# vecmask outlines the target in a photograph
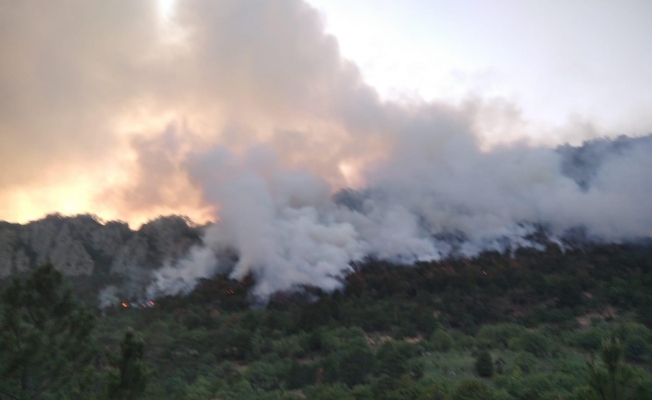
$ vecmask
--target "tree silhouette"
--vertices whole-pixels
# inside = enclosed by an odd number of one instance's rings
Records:
[[[133,330],[129,329],[125,334],[124,338],[120,345],[121,353],[121,358],[112,361],[114,367],[109,376],[109,383],[108,390],[109,398],[119,400],[133,400],[138,398],[144,392],[147,382],[147,375],[145,366],[143,361],[144,349],[144,345],[143,341],[136,338]]]
[[[30,398],[38,398],[43,393],[55,394],[68,398],[73,398],[81,392],[80,386],[88,375],[84,371],[91,363],[95,354],[90,335],[94,327],[94,318],[86,309],[73,298],[71,290],[65,286],[60,272],[56,270],[51,262],[46,262],[37,268],[25,279],[15,278],[2,294],[2,314],[0,318],[0,374],[3,378],[4,383],[20,394],[15,397]]]
[[[618,400],[639,400],[649,399],[652,394],[645,380],[641,376],[637,375],[637,371],[630,366],[622,363],[623,347],[619,339],[613,336],[603,341],[600,351],[600,358],[604,365],[604,368],[594,360],[589,361],[589,371],[588,378],[589,390],[584,393],[583,399]]]
[[[482,350],[478,355],[475,363],[475,367],[477,374],[481,377],[489,378],[493,376],[494,368],[492,359],[490,353],[486,350]]]

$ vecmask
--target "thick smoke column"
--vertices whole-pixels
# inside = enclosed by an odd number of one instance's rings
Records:
[[[204,247],[193,247],[185,258],[181,259],[174,265],[167,264],[153,272],[153,283],[149,285],[146,291],[147,297],[151,299],[163,295],[187,294],[193,289],[198,279],[213,276],[218,270],[218,261],[215,255],[211,249]]]
[[[255,294],[264,298],[273,292],[310,284],[330,291],[339,286],[354,262],[368,256],[406,263],[539,245],[529,237],[541,226],[554,239],[570,229],[581,227],[590,239],[617,241],[652,236],[652,139],[595,141],[582,148],[551,148],[515,143],[486,148],[486,136],[518,138],[527,125],[517,105],[501,99],[470,98],[459,103],[384,100],[364,80],[357,66],[341,56],[337,39],[327,34],[320,14],[303,1],[264,2],[248,0],[192,0],[176,2],[174,13],[162,22],[158,17],[156,1],[118,2],[107,13],[106,2],[94,0],[66,4],[5,1],[4,14],[11,27],[0,41],[7,62],[0,64],[0,84],[7,107],[0,107],[0,133],[5,140],[0,148],[0,211],[35,208],[27,214],[49,211],[44,208],[72,207],[61,212],[93,212],[105,218],[121,218],[135,224],[162,214],[189,214],[199,222],[218,221],[204,230],[203,242],[182,259],[165,263],[152,274],[138,272],[126,294],[143,297],[189,292],[199,278],[221,273],[239,279],[251,274],[256,280]],[[541,129],[572,132],[571,139],[588,137],[573,126]],[[116,301],[111,290],[104,297],[108,303]]]
[[[593,240],[619,241],[652,236],[652,139],[648,138],[589,142],[579,149],[567,146],[559,149],[516,147],[486,153],[472,147],[447,145],[440,157],[430,157],[420,145],[366,172],[370,185],[364,189],[339,191],[334,196],[325,181],[308,173],[281,169],[271,150],[259,147],[239,157],[220,148],[194,157],[192,174],[203,186],[207,197],[219,207],[221,220],[209,228],[204,239],[205,247],[193,250],[187,259],[158,271],[155,286],[162,293],[186,293],[197,277],[207,277],[218,270],[215,256],[230,250],[238,256],[235,265],[222,271],[238,280],[252,273],[256,280],[255,295],[265,298],[274,292],[303,285],[316,286],[328,291],[340,287],[343,277],[351,270],[350,263],[368,256],[404,263],[433,260],[451,256],[471,257],[487,250],[503,251],[523,247],[540,248],[540,244],[529,238],[542,225],[552,241],[572,228],[582,227]],[[590,163],[585,162],[585,154],[592,154]]]

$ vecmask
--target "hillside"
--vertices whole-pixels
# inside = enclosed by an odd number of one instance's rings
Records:
[[[297,399],[592,399],[591,381],[607,368],[598,355],[614,336],[622,359],[620,368],[630,376],[620,384],[631,399],[647,399],[651,393],[639,390],[652,384],[652,245],[647,241],[625,244],[565,243],[564,249],[539,237],[543,250],[525,248],[504,252],[484,252],[474,258],[455,258],[405,265],[369,258],[353,264],[340,289],[329,293],[312,286],[298,286],[265,299],[251,295],[257,279],[253,274],[239,281],[221,275],[201,280],[190,294],[156,298],[144,306],[140,290],[119,291],[113,304],[98,309],[98,292],[108,285],[146,285],[157,267],[183,256],[204,232],[179,217],[160,218],[132,232],[127,225],[114,222],[102,224],[88,215],[69,218],[53,216],[26,225],[2,224],[3,252],[4,271],[6,287],[9,276],[27,276],[41,261],[50,258],[96,318],[91,342],[100,350],[94,363],[98,375],[93,391],[100,399],[109,360],[103,354],[116,353],[121,337],[130,326],[144,342],[148,383],[142,399]],[[478,376],[477,361],[488,350],[493,372],[490,378]],[[16,390],[7,382],[0,390]],[[16,266],[21,253],[27,261]]]
[[[176,216],[162,217],[147,223],[134,232],[127,224],[117,221],[103,222],[90,215],[82,215],[66,217],[55,214],[23,225],[0,221],[0,277],[6,277],[15,272],[24,272],[49,258],[63,274],[69,276],[90,276],[96,274],[125,274],[133,267],[152,269],[159,267],[167,260],[175,260],[186,253],[190,246],[199,242],[202,229],[191,224],[188,219]]]
[[[108,344],[117,339],[125,325],[134,326],[147,341],[149,362],[156,377],[148,388],[151,397],[199,399],[207,398],[242,399],[310,398],[333,399],[590,399],[586,393],[590,373],[589,362],[610,335],[617,335],[622,342],[624,361],[642,380],[651,384],[652,350],[652,247],[648,245],[597,245],[563,253],[553,246],[543,252],[522,250],[511,256],[488,252],[474,259],[426,263],[408,267],[371,260],[355,266],[356,272],[348,277],[344,290],[328,294],[310,287],[298,292],[277,293],[267,304],[258,304],[249,296],[252,280],[241,283],[223,278],[204,280],[188,297],[164,297],[153,308],[115,307],[99,320],[98,341]],[[459,397],[460,388],[478,379],[474,365],[481,350],[490,352],[495,368],[494,378],[480,380],[488,389],[489,397]]]

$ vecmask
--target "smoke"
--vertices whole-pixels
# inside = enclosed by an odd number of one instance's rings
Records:
[[[163,295],[187,294],[194,288],[196,281],[200,278],[210,277],[217,272],[219,264],[215,255],[211,249],[204,247],[192,247],[187,256],[183,258],[173,265],[167,264],[154,272],[153,277],[153,283],[147,287],[147,297],[151,299]]]
[[[114,306],[120,303],[120,300],[118,296],[119,288],[113,285],[111,285],[106,287],[101,290],[98,296],[99,305],[100,309],[105,309],[109,307]]]
[[[325,180],[302,171],[284,169],[271,148],[257,147],[242,155],[235,155],[221,148],[192,156],[191,173],[204,189],[205,197],[219,207],[220,221],[209,227],[203,241],[205,247],[193,249],[187,259],[157,271],[156,289],[162,293],[186,293],[193,288],[197,278],[210,276],[218,271],[215,257],[228,251],[236,255],[236,264],[220,270],[236,280],[252,274],[257,282],[253,294],[263,299],[278,291],[313,285],[329,292],[340,287],[353,262],[372,257],[406,264],[452,257],[473,257],[484,251],[511,251],[520,247],[545,248],[533,237],[544,226],[548,241],[557,242],[571,229],[582,228],[593,241],[620,241],[652,236],[652,211],[649,206],[652,195],[652,136],[638,139],[620,138],[615,141],[599,140],[585,143],[582,147],[534,148],[519,146],[483,152],[471,142],[459,139],[459,131],[441,135],[425,126],[431,134],[423,137],[437,145],[424,143],[413,137],[390,158],[365,172],[368,187],[333,192]]]
[[[223,272],[236,280],[252,274],[257,281],[253,294],[263,298],[276,291],[311,285],[330,291],[340,286],[352,263],[368,256],[404,263],[478,254],[486,249],[504,251],[525,246],[540,247],[531,237],[542,226],[553,240],[580,226],[594,240],[621,241],[652,234],[652,139],[589,142],[583,148],[565,147],[555,149],[517,140],[529,126],[516,105],[504,99],[469,98],[463,102],[385,101],[366,82],[355,64],[341,57],[336,39],[326,33],[321,15],[303,1],[191,0],[176,3],[175,12],[160,20],[156,1],[120,2],[108,9],[105,1],[82,1],[33,3],[0,0],[0,18],[6,28],[0,36],[0,49],[6,60],[0,66],[0,136],[0,217],[21,221],[53,211],[67,213],[92,212],[106,219],[119,218],[137,224],[161,214],[186,214],[198,222],[217,221],[207,229],[202,244],[179,261],[166,263],[152,275],[143,297],[189,292],[200,278]],[[542,128],[542,136],[572,129],[564,141],[605,134],[589,121],[581,126]]]

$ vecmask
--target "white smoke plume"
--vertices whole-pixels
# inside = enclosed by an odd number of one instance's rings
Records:
[[[368,188],[341,191],[333,195],[324,179],[304,172],[282,169],[271,150],[259,147],[241,156],[233,155],[222,149],[195,155],[190,170],[204,189],[206,197],[219,206],[221,220],[207,229],[203,249],[194,249],[188,257],[174,266],[166,266],[157,273],[156,288],[163,293],[187,293],[193,286],[194,279],[218,272],[215,257],[228,249],[237,255],[237,264],[228,270],[232,278],[241,279],[251,273],[257,279],[254,294],[264,299],[276,291],[291,289],[301,285],[316,286],[328,291],[340,287],[353,262],[368,256],[404,263],[435,260],[451,256],[473,257],[486,250],[506,251],[521,247],[543,248],[529,237],[542,225],[553,242],[570,228],[582,227],[593,240],[619,241],[652,236],[652,139],[620,139],[620,146],[607,147],[608,141],[593,141],[580,148],[565,147],[560,149],[517,147],[482,152],[473,146],[456,146],[443,140],[438,146],[414,146],[414,139],[410,140],[411,147],[367,172]],[[583,165],[581,155],[606,146],[602,153],[591,158],[593,165]],[[572,164],[575,175],[564,173]],[[589,175],[591,180],[580,180]]]
[[[592,239],[618,241],[652,236],[652,140],[592,142],[582,149],[539,147],[513,140],[534,125],[524,120],[517,105],[503,99],[485,99],[472,95],[460,103],[384,100],[364,80],[357,66],[341,56],[336,38],[325,33],[324,21],[317,11],[303,1],[207,0],[176,1],[173,14],[159,19],[158,1],[107,1],[23,2],[0,0],[0,20],[9,25],[0,39],[0,88],[0,217],[25,220],[51,211],[96,213],[106,219],[119,218],[137,224],[161,214],[187,214],[201,222],[217,221],[207,229],[202,243],[181,260],[161,266],[143,297],[189,292],[200,278],[223,272],[238,280],[250,274],[256,279],[255,294],[263,298],[276,291],[310,284],[330,291],[341,285],[353,262],[368,256],[408,263],[458,256],[473,256],[484,250],[502,250],[539,245],[528,237],[540,225],[554,238],[578,226]],[[588,121],[584,124],[541,128],[540,137],[569,131],[568,141],[605,134]],[[511,144],[497,144],[488,149],[483,137],[508,137]]]
[[[193,247],[185,258],[183,258],[173,265],[167,264],[153,272],[153,283],[148,286],[146,292],[148,298],[154,298],[164,295],[168,295],[187,294],[194,288],[197,280],[201,278],[211,277],[217,272],[219,263],[215,255],[211,249],[204,247]]]

